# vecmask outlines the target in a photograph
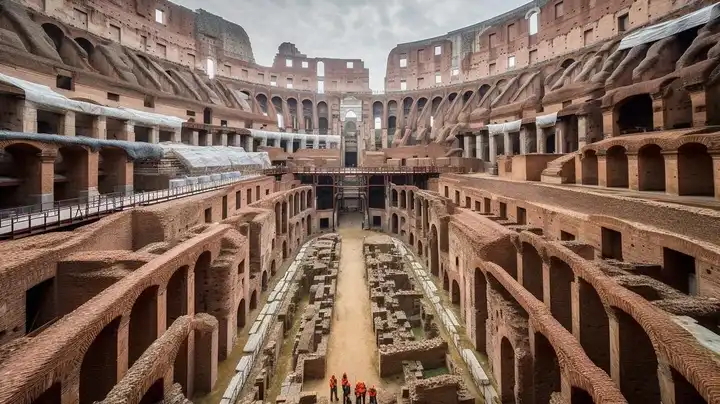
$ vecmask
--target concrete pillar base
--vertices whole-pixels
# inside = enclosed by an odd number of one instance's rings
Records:
[[[33,204],[42,205],[44,209],[49,209],[53,207],[54,199],[54,194],[50,193],[44,194],[38,194],[30,195],[29,199]]]
[[[80,198],[86,198],[89,200],[98,196],[100,194],[99,193],[96,187],[90,187],[85,191],[80,191],[79,194]]]
[[[116,192],[118,192],[126,194],[132,194],[134,189],[132,184],[128,184],[130,185],[124,185],[118,186]]]

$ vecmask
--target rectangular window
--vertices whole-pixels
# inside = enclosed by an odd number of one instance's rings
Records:
[[[143,51],[147,51],[148,44],[148,40],[147,36],[141,35],[140,39],[141,47],[141,48]]]
[[[562,1],[557,3],[556,3],[554,8],[555,10],[555,17],[556,19],[562,17],[564,14],[564,6]]]
[[[287,78],[287,88],[292,89],[293,87],[293,79],[291,78]]]
[[[319,94],[323,94],[324,92],[324,81],[320,80],[319,82],[318,80],[318,92]]]
[[[574,234],[568,232],[562,231],[560,232],[560,237],[561,241],[572,241],[576,240],[576,238]]]
[[[286,67],[291,67],[293,66],[293,62],[292,59],[286,59],[285,63]]]
[[[418,49],[418,58],[417,58],[419,63],[423,61],[424,59],[424,49],[420,49],[419,51]]]
[[[442,83],[442,79],[441,74],[442,73],[436,72],[435,77],[435,83],[438,84]]]
[[[224,65],[225,70],[226,74],[228,77],[232,77],[232,67],[233,66],[225,64],[227,65]]]
[[[248,205],[252,203],[252,189],[247,189],[246,192],[246,204],[248,204]]]
[[[400,85],[400,89],[403,91],[405,91],[407,88],[406,80],[401,80]]]
[[[157,53],[159,57],[166,58],[167,56],[167,49],[165,45],[163,44],[159,44],[158,42],[157,47]]]
[[[495,63],[491,63],[490,65],[489,63],[489,73],[490,75],[494,75],[496,72],[496,65]]]
[[[422,77],[417,79],[417,86],[418,88],[422,88],[424,84],[424,77],[423,79]]]
[[[77,9],[73,9],[73,16],[75,21],[78,26],[79,27],[85,30],[87,30],[88,26],[88,18],[87,13]]]
[[[490,48],[494,48],[497,45],[496,34],[490,34],[489,37],[489,46]]]
[[[459,70],[458,68],[454,68],[453,70],[452,68],[452,76],[458,76],[459,74]]]
[[[305,79],[303,79],[302,82],[302,86],[303,88],[307,88],[309,85],[309,80]]]
[[[155,12],[155,19],[156,23],[164,24],[165,19],[164,18],[164,11],[160,10],[161,9],[156,9]]]
[[[621,261],[623,260],[622,244],[622,235],[620,232],[607,228],[601,227],[601,253],[603,258],[615,259]]]
[[[620,15],[617,19],[618,32],[622,32],[626,31],[629,27],[629,18],[628,14]]]
[[[400,59],[399,65],[402,69],[403,68],[407,67],[407,58],[408,57],[404,56]]]
[[[303,69],[304,68],[308,68],[309,66],[308,62],[306,61],[302,61],[301,65]]]
[[[435,46],[434,51],[435,56],[441,55],[442,53],[442,46]]]
[[[121,28],[118,26],[111,24],[110,25],[110,35],[113,40],[119,43],[121,43]]]
[[[258,73],[258,78],[259,82],[264,83],[264,73]]]
[[[196,63],[195,56],[196,55],[191,54],[187,54],[189,63],[188,61],[190,67],[194,68]]]
[[[205,223],[212,223],[212,208],[207,208],[206,210],[205,208],[204,215]]]
[[[538,58],[538,51],[536,50],[531,50],[529,53],[529,63],[532,64],[536,63]]]
[[[260,186],[258,185],[255,190],[256,192],[255,191],[256,196],[256,200],[259,200],[260,198]]]
[[[108,92],[107,95],[107,99],[113,101],[119,102],[120,98],[119,94],[113,93]]]
[[[527,223],[527,213],[525,208],[517,207],[516,217],[517,215],[516,222],[520,225],[526,225]]]
[[[507,219],[507,204],[503,202],[500,202],[499,205],[499,215],[501,219]]]
[[[270,85],[273,86],[277,86],[277,76],[271,76],[270,81]]]
[[[249,75],[249,71],[246,69],[242,69],[241,72],[241,76],[243,79],[247,79]]]
[[[515,56],[509,56],[508,59],[508,68],[510,69],[515,67],[516,61]]]
[[[350,61],[346,63],[346,67],[349,69],[352,69],[354,66],[354,62]]]
[[[511,41],[515,39],[516,35],[516,25],[514,24],[509,24],[507,28],[508,41]]]
[[[592,43],[593,39],[593,29],[587,29],[589,30],[585,30],[583,36],[583,45],[586,46],[590,45]]]
[[[59,88],[67,90],[73,90],[73,82],[72,77],[63,75],[57,75],[56,78],[56,87]]]

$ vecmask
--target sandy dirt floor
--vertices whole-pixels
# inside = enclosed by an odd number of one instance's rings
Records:
[[[368,387],[374,385],[380,390],[398,391],[400,385],[394,381],[380,380],[378,373],[378,360],[377,347],[371,321],[369,293],[365,276],[363,249],[363,237],[377,233],[361,230],[362,216],[356,217],[344,217],[338,232],[342,237],[342,250],[335,305],[330,335],[326,372],[325,379],[306,381],[302,390],[317,391],[319,397],[329,397],[328,381],[331,374],[335,374],[339,381],[344,371],[347,374],[352,386],[359,380],[364,381]],[[342,397],[340,386],[337,393]]]

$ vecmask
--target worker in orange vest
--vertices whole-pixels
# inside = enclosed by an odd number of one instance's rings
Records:
[[[362,404],[365,404],[366,400],[365,401],[366,397],[367,390],[366,386],[364,382],[360,381],[359,383],[358,381],[360,396],[362,400]]]
[[[355,388],[354,393],[356,397],[356,404],[361,404],[362,402],[360,390],[360,382],[359,380],[356,384]]]
[[[341,384],[342,382],[343,396],[344,396],[343,400],[343,404],[346,404],[347,401],[351,401],[350,398],[350,385],[346,374],[344,373],[342,377]]]
[[[339,399],[337,393],[337,380],[335,376],[336,375],[332,375],[329,382],[330,390],[330,400],[332,403],[333,399],[333,395],[335,399],[335,401],[339,401]]]
[[[377,400],[376,395],[377,397],[377,392],[375,387],[374,385],[369,389],[368,394],[369,392],[369,404],[377,404]]]

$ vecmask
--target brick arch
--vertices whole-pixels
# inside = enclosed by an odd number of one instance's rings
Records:
[[[12,146],[23,145],[36,149],[38,153],[47,154],[58,154],[59,147],[57,144],[40,142],[41,141],[23,140],[0,140],[0,149],[5,149]]]

